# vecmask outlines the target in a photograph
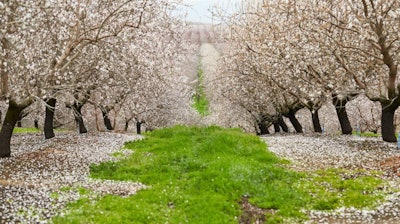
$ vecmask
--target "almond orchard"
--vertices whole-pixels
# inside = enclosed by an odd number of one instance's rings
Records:
[[[13,0],[0,0],[0,223],[152,223],[344,223],[400,223],[400,156],[397,145],[400,119],[400,82],[398,67],[400,60],[400,2],[396,0],[259,0],[239,1],[232,12],[217,4],[210,7],[213,24],[188,21],[186,15],[191,6],[186,0]],[[254,154],[253,145],[277,157],[241,158],[225,158],[218,152],[228,147],[237,156]],[[133,202],[138,216],[119,210],[112,214],[114,204],[130,210]],[[143,173],[148,162],[156,167],[153,182],[146,182],[152,174]],[[215,165],[221,159],[218,170],[205,177],[198,176]],[[232,187],[229,198],[213,194],[227,191],[224,186]],[[210,201],[201,201],[198,194],[179,195],[202,191]],[[233,183],[216,173],[234,176]],[[155,194],[164,204],[155,204]],[[216,187],[212,193],[200,190]],[[143,192],[154,195],[148,201]],[[183,170],[169,174],[181,165]],[[215,211],[208,219],[204,213]],[[205,161],[198,156],[205,152]],[[254,176],[255,183],[246,182]],[[199,185],[189,188],[197,180]],[[254,173],[266,175],[257,178]],[[164,183],[170,176],[176,177]]]

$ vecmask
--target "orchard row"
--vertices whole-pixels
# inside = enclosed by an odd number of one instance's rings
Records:
[[[383,140],[390,142],[396,142],[394,116],[400,104],[400,90],[398,70],[400,59],[400,2],[396,0],[362,0],[358,1],[338,0],[303,0],[299,1],[285,0],[275,0],[273,1],[246,1],[235,14],[227,16],[217,10],[215,14],[223,19],[228,27],[225,31],[227,44],[225,47],[220,68],[221,77],[217,80],[219,95],[230,100],[232,105],[239,106],[251,116],[260,133],[266,133],[269,126],[274,125],[276,130],[286,129],[281,117],[288,117],[297,132],[303,132],[302,127],[295,114],[304,107],[311,111],[313,127],[316,132],[323,132],[318,113],[321,107],[329,103],[335,106],[343,134],[351,134],[353,129],[346,111],[346,104],[357,96],[362,96],[381,105],[381,119],[380,123]],[[364,108],[368,111],[369,109],[366,104]]]
[[[82,0],[70,0],[66,1],[50,0],[41,1],[27,0],[6,1],[0,0],[0,103],[3,107],[3,123],[0,135],[0,157],[10,157],[10,141],[15,124],[28,107],[46,107],[44,126],[45,138],[54,137],[53,124],[55,108],[69,108],[74,114],[81,132],[86,132],[81,114],[84,104],[92,104],[103,113],[107,129],[113,129],[108,120],[108,113],[113,110],[120,112],[128,123],[134,119],[141,121],[152,117],[162,125],[184,120],[186,113],[191,113],[189,100],[191,91],[179,69],[190,49],[182,40],[185,24],[179,19],[170,15],[181,2],[166,0],[104,0],[100,1]],[[173,110],[184,111],[178,113]]]

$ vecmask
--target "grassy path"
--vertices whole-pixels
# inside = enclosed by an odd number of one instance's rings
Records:
[[[349,206],[367,206],[356,201],[344,199],[337,195],[349,195],[353,198],[362,198],[370,205],[381,198],[373,194],[363,195],[363,191],[375,192],[381,183],[372,177],[343,180],[338,172],[331,170],[326,172],[322,171],[316,175],[291,171],[285,168],[286,161],[280,159],[266,149],[266,144],[256,136],[247,134],[235,129],[187,127],[180,126],[151,132],[143,140],[126,144],[127,148],[134,150],[132,155],[120,162],[109,162],[91,166],[91,175],[95,178],[140,182],[149,187],[129,197],[110,195],[92,200],[84,198],[70,205],[70,214],[53,219],[55,223],[251,223],[257,221],[269,223],[294,222],[302,222],[308,218],[302,209],[335,209],[329,204],[333,201],[335,206],[342,206],[344,202]],[[329,195],[325,194],[329,188]]]
[[[194,107],[199,113],[199,114],[203,116],[210,115],[211,110],[210,110],[213,106],[214,100],[212,83],[216,73],[217,67],[217,63],[220,56],[219,52],[216,49],[212,44],[207,43],[203,43],[200,48],[200,60],[197,73],[198,76],[197,79],[198,80],[196,90],[196,95],[194,99]]]

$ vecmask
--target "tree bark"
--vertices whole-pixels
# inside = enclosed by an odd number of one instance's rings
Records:
[[[129,121],[125,121],[125,127],[124,128],[125,132],[127,132],[129,127]]]
[[[270,132],[269,132],[267,124],[263,121],[259,122],[258,124],[260,131],[260,133],[258,134],[263,135],[270,134]]]
[[[5,99],[5,98],[9,93],[9,81],[8,83],[9,76],[8,72],[3,68],[3,62],[0,62],[0,99]],[[0,43],[1,49],[4,49],[5,55],[2,56],[5,58],[9,58],[8,48],[9,49],[11,49],[12,44],[11,43],[6,36],[2,35],[3,36],[0,40]]]
[[[382,112],[381,121],[382,137],[384,141],[389,142],[397,142],[396,136],[395,135],[394,116],[395,112],[398,107],[398,105],[394,102],[381,102]]]
[[[315,110],[314,112],[311,111],[312,116],[312,120],[314,131],[314,132],[318,133],[322,133],[322,128],[320,123],[319,114],[319,110]]]
[[[281,127],[283,131],[287,133],[288,131],[289,133],[289,129],[284,120],[283,117],[280,117],[278,121],[279,126]]]
[[[347,135],[351,135],[353,130],[346,110],[346,105],[348,101],[348,99],[341,100],[336,97],[333,98],[333,103],[335,107],[336,111],[338,117],[342,132],[342,134]]]
[[[22,126],[22,117],[20,116],[19,115],[18,120],[16,126],[16,127],[21,128]]]
[[[125,128],[124,129],[127,133],[128,130],[130,121],[134,118],[133,117],[127,118],[125,116]]]
[[[100,106],[100,107],[102,114],[104,122],[106,129],[112,131],[110,130],[114,130],[113,125],[112,127],[111,121],[108,116],[108,114],[110,110],[104,107]]]
[[[46,101],[46,105],[45,114],[44,131],[45,139],[50,139],[54,137],[55,137],[54,128],[54,120],[55,108],[57,100],[55,98],[51,98],[47,100]]]
[[[287,116],[288,116],[289,119],[297,133],[303,133],[302,126],[298,120],[295,115],[296,112],[294,110],[290,110]]]
[[[141,128],[142,122],[138,121],[136,122],[137,134],[140,135],[141,133]]]
[[[102,130],[100,128],[98,116],[97,110],[97,106],[94,105],[94,112],[95,118],[97,132],[98,131]]]
[[[280,126],[278,121],[273,123],[274,128],[274,132],[277,133],[281,132],[280,131]]]
[[[0,158],[9,157],[10,157],[11,153],[11,148],[10,146],[12,134],[15,126],[19,118],[19,116],[22,111],[27,106],[23,106],[19,105],[13,101],[10,101],[9,104],[4,120],[0,134]]]
[[[39,121],[40,120],[36,119],[34,121],[34,127],[37,129],[39,129]]]
[[[27,112],[23,110],[19,115],[18,120],[16,126],[20,128],[22,127],[22,121],[25,117],[29,115],[29,112]]]
[[[75,103],[73,106],[75,120],[77,124],[78,128],[78,132],[81,134],[87,133],[88,132],[85,126],[82,115],[82,107],[85,105],[81,103]]]

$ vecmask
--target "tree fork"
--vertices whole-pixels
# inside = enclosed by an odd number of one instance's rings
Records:
[[[113,125],[112,127],[111,121],[108,115],[110,111],[110,110],[104,107],[100,106],[100,109],[102,113],[104,124],[107,130],[111,131],[114,130]]]
[[[265,121],[262,121],[258,123],[259,129],[260,129],[260,133],[258,134],[263,135],[270,134],[269,129],[268,131],[268,127]]]
[[[134,118],[132,117],[130,118],[125,118],[125,126],[124,130],[127,131],[128,131],[130,121]]]
[[[85,126],[82,115],[82,107],[85,105],[81,103],[75,103],[73,106],[75,120],[78,126],[78,130],[79,134],[83,134],[88,132]]]
[[[342,132],[342,134],[347,135],[353,134],[352,133],[353,129],[350,122],[346,109],[346,105],[349,100],[347,99],[338,99],[337,95],[336,97],[335,95],[333,98],[333,103],[335,107],[336,112],[338,117]]]

